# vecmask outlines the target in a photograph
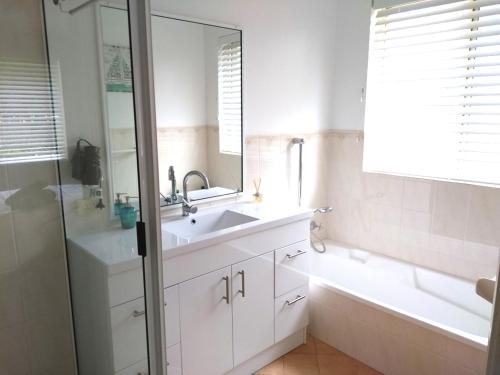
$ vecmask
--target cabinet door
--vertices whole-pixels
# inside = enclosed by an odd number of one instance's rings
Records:
[[[233,367],[232,337],[231,292],[231,267],[226,268],[198,277],[180,284],[179,288],[183,375],[219,375],[225,373]]]
[[[235,366],[245,361],[274,344],[274,255],[271,253],[236,264],[232,266],[233,326],[234,358]]]
[[[164,290],[165,313],[166,341],[167,347],[180,343],[179,311],[179,304],[178,287],[179,286],[175,285]]]

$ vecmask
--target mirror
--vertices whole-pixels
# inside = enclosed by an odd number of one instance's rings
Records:
[[[187,195],[190,200],[198,200],[241,192],[243,187],[242,122],[242,63],[241,30],[152,15],[152,40],[160,186],[162,205],[173,205],[181,202],[184,176],[191,171],[199,171],[206,179],[193,176],[188,179]],[[137,180],[123,172],[135,166],[135,136],[133,112],[125,110],[132,107],[129,48],[120,31],[127,26],[126,12],[119,9],[107,7],[101,11],[102,57],[103,79],[105,83],[104,105],[107,115],[107,133],[109,167],[111,171],[110,194],[115,197],[120,193],[137,196]]]
[[[209,186],[199,177],[190,177],[188,185],[188,198],[195,200],[234,193],[242,190],[242,128],[241,83],[242,78],[241,47],[241,31],[232,29],[153,15],[152,22],[153,62],[154,66],[156,111],[158,134],[158,153],[160,174],[160,189],[169,205],[180,202],[177,195],[182,193],[184,176],[190,171],[195,170],[204,174],[208,178]]]

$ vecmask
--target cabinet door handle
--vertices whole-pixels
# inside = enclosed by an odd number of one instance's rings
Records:
[[[303,296],[297,295],[296,298],[291,301],[287,300],[286,302],[289,306],[294,304],[299,301],[307,297],[305,296]]]
[[[229,290],[229,278],[230,277],[226,276],[222,278],[225,281],[226,285],[226,295],[221,299],[226,300],[227,305],[228,304],[230,303]]]
[[[293,253],[293,255],[289,254],[286,255],[288,259],[292,259],[296,257],[307,253],[306,251],[298,250],[297,251],[294,255]]]
[[[145,310],[134,310],[132,315],[133,315],[134,318],[139,317],[145,314]]]
[[[245,297],[245,274],[244,270],[240,271],[237,273],[241,275],[241,284],[242,288],[237,292],[240,293],[241,293],[242,297]]]

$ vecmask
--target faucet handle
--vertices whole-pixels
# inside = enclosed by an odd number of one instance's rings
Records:
[[[197,206],[194,206],[194,205],[190,203],[189,198],[185,198],[185,197],[181,195],[180,198],[182,205],[183,216],[187,216],[190,214],[195,214],[198,210]]]

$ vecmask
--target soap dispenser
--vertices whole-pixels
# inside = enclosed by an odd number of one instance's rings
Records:
[[[117,197],[115,201],[114,206],[113,212],[116,217],[120,216],[121,210],[124,206],[124,204],[121,198],[121,195],[123,195],[126,193],[116,193],[116,197]]]
[[[126,195],[126,202],[122,208],[121,207],[120,213],[121,225],[123,229],[131,229],[135,227],[137,218],[137,213],[135,209],[130,203],[129,201],[130,197]]]

